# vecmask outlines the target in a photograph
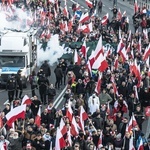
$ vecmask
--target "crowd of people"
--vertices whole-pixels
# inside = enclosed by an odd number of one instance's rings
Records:
[[[17,119],[11,127],[7,125],[6,115],[11,112],[11,109],[15,108],[21,104],[23,87],[19,70],[16,78],[13,73],[11,77],[7,82],[7,86],[9,102],[5,104],[5,108],[1,113],[1,126],[0,147],[6,150],[18,150],[22,149],[29,150],[53,150],[51,149],[60,150],[84,150],[131,150],[133,147],[137,150],[142,145],[143,150],[149,150],[150,146],[150,137],[145,137],[142,126],[143,122],[147,120],[148,116],[145,112],[147,106],[150,106],[150,90],[149,59],[149,52],[145,57],[145,50],[150,49],[149,38],[149,34],[148,30],[150,23],[150,18],[145,11],[145,7],[138,9],[133,16],[133,21],[136,32],[130,33],[129,28],[128,17],[120,12],[114,5],[112,20],[106,19],[106,25],[102,24],[102,19],[94,15],[94,11],[98,6],[98,14],[102,12],[102,0],[95,2],[93,7],[89,6],[89,19],[81,24],[87,26],[92,21],[92,31],[84,31],[79,28],[80,23],[80,19],[73,17],[79,10],[76,3],[72,7],[73,15],[69,12],[66,14],[60,6],[60,0],[58,3],[42,2],[40,1],[36,2],[32,1],[30,5],[25,2],[25,8],[28,9],[36,10],[36,19],[33,25],[41,27],[37,35],[44,41],[50,40],[50,34],[58,34],[61,42],[90,41],[98,40],[102,34],[102,40],[111,43],[117,43],[118,45],[114,52],[108,53],[106,59],[109,66],[100,73],[98,69],[89,70],[87,63],[88,61],[87,56],[83,57],[82,51],[78,51],[80,61],[67,63],[64,59],[60,60],[54,71],[56,78],[55,85],[51,84],[51,70],[47,61],[44,62],[37,73],[34,70],[29,78],[32,94],[32,103],[27,105],[25,119]],[[54,107],[53,103],[55,100],[56,90],[60,90],[62,85],[67,85],[67,89],[63,97],[62,108],[58,109]],[[119,43],[126,49],[128,58],[124,61],[120,51],[121,47],[119,47]],[[41,111],[40,125],[35,122],[41,105],[45,107]],[[135,60],[140,69],[137,69],[134,60]],[[39,89],[39,98],[37,95],[37,89]],[[142,32],[137,32],[140,27]],[[65,27],[66,23],[68,28]],[[138,73],[140,71],[140,77]],[[82,115],[83,111],[85,115]]]

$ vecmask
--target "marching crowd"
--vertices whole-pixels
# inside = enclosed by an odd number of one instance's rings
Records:
[[[136,31],[132,34],[129,29],[128,17],[117,9],[116,6],[112,9],[114,17],[109,22],[109,19],[104,20],[94,15],[95,6],[100,14],[102,10],[102,1],[95,3],[94,1],[94,6],[89,5],[89,13],[88,20],[82,20],[74,17],[78,10],[77,4],[72,6],[74,16],[72,18],[70,13],[63,10],[59,7],[61,2],[56,3],[42,2],[40,1],[36,2],[32,1],[29,6],[25,1],[25,6],[34,10],[44,10],[37,16],[35,24],[42,25],[38,34],[41,39],[46,41],[50,38],[50,34],[59,34],[60,41],[67,42],[81,41],[84,42],[99,40],[102,34],[102,40],[112,43],[117,43],[118,46],[113,53],[111,50],[109,52],[99,51],[94,57],[95,63],[100,55],[105,55],[107,67],[102,69],[100,65],[97,69],[92,68],[92,55],[87,58],[87,54],[82,47],[78,52],[78,58],[68,64],[64,59],[60,59],[59,63],[54,70],[56,81],[55,85],[51,84],[50,77],[52,73],[47,61],[44,62],[37,73],[33,71],[29,78],[32,94],[30,98],[30,103],[26,104],[26,112],[24,118],[16,118],[12,125],[8,124],[7,116],[11,114],[11,111],[21,105],[23,87],[19,70],[16,78],[13,74],[8,80],[6,88],[8,92],[9,103],[6,103],[4,109],[1,113],[0,124],[1,128],[0,145],[1,149],[7,150],[53,150],[51,149],[60,150],[120,150],[132,150],[133,148],[137,150],[150,150],[150,137],[145,137],[142,126],[143,122],[147,120],[149,116],[150,96],[150,72],[149,59],[150,53],[149,34],[148,30],[150,23],[150,16],[146,14],[145,8],[137,9],[133,17],[133,23]],[[55,100],[56,90],[59,90],[63,84],[68,86],[64,95],[61,109],[57,109],[52,105]],[[92,30],[88,26],[92,21]],[[37,95],[37,89],[39,89],[39,98]],[[142,32],[137,32],[140,27]],[[85,31],[81,25],[87,28]],[[41,105],[45,107],[41,110]],[[39,121],[36,116],[40,117]],[[121,52],[125,52],[124,56]]]

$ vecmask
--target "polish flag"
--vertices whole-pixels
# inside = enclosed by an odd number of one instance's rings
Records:
[[[78,136],[79,132],[77,123],[74,116],[72,117],[71,128],[71,135],[74,136]]]
[[[119,53],[122,59],[123,64],[125,61],[126,60],[128,60],[128,56],[125,48],[125,46]]]
[[[119,9],[117,15],[117,17],[120,21],[122,17],[122,14],[120,8]]]
[[[70,146],[71,148],[72,144],[71,133],[70,128],[67,132],[67,137],[66,138],[67,142],[67,146]]]
[[[22,100],[22,101],[21,105],[28,104],[26,105],[30,105],[32,102],[30,98],[26,95],[25,95]]]
[[[129,32],[128,38],[128,42],[131,41],[131,29]]]
[[[150,60],[149,57],[148,57],[145,63],[146,63],[146,67],[149,68],[150,68],[150,63],[149,65]]]
[[[148,48],[147,46],[143,55],[143,59],[145,62],[148,58],[150,54],[150,45],[149,43]]]
[[[81,48],[81,51],[83,55],[83,57],[87,58],[86,43],[86,41],[85,39]]]
[[[89,0],[85,0],[87,6],[91,8],[93,7],[93,5],[91,1]]]
[[[102,52],[103,53],[102,39],[102,36],[100,36],[99,40],[95,49],[94,58],[95,61],[99,56]]]
[[[132,88],[134,88],[135,98],[139,100],[138,91],[137,90],[137,86],[136,85]]]
[[[126,130],[127,131],[130,133],[131,133],[132,129],[133,128],[137,126],[138,125],[136,120],[134,116],[133,114],[129,122],[128,126]]]
[[[7,145],[8,144],[4,141],[2,145],[0,150],[8,150]]]
[[[103,17],[101,21],[102,26],[107,25],[108,21],[109,15],[108,13],[104,16]]]
[[[55,145],[55,150],[60,150],[66,146],[66,141],[65,141],[59,128],[57,128],[56,136]]]
[[[5,117],[6,117],[7,121],[6,124],[11,127],[12,127],[12,123],[17,119],[25,119],[26,107],[26,105],[21,105],[16,107],[12,109],[11,110],[11,111],[7,113]]]
[[[118,54],[115,58],[114,63],[114,67],[116,71],[118,68],[119,63],[118,60]]]
[[[95,54],[95,51],[92,51],[91,54],[88,59],[89,61],[89,63],[91,67],[91,69],[93,65],[95,60],[94,58]]]
[[[95,88],[95,92],[99,95],[101,91],[101,87],[102,77],[102,73],[99,72],[99,76],[98,81]]]
[[[140,66],[137,65],[137,60],[135,59],[133,64],[132,67],[132,73],[134,73],[136,77],[140,77],[140,69],[139,71]],[[140,64],[139,63],[139,65],[140,65]]]
[[[133,142],[133,137],[132,135],[129,141],[129,150],[135,150],[135,148]]]
[[[147,29],[143,29],[144,39],[148,39],[148,33]]]
[[[122,37],[117,47],[117,53],[119,53],[125,46],[122,40]]]
[[[138,11],[138,5],[137,0],[135,0],[134,5],[134,13],[137,13]]]
[[[87,25],[79,25],[79,26],[78,30],[83,32],[84,33],[89,33],[89,30]]]
[[[68,22],[68,30],[71,31],[72,30],[73,22],[75,18],[73,16]]]
[[[67,21],[65,21],[64,24],[64,31],[67,32],[69,31]]]
[[[145,109],[145,115],[148,117],[150,117],[150,106],[147,106]]]
[[[63,11],[63,15],[67,17],[68,18],[69,18],[68,9],[67,10],[66,0],[65,1],[65,5]]]
[[[76,7],[76,11],[79,10],[80,10],[80,6],[77,2]]]
[[[98,143],[97,148],[101,148],[103,145],[102,144],[103,134],[101,130],[101,134],[100,132]]]
[[[132,48],[130,57],[133,59],[134,59],[134,53]]]
[[[79,23],[82,23],[89,20],[90,17],[89,16],[88,12],[86,13],[81,15],[81,17],[79,21]]]
[[[143,139],[141,137],[139,145],[137,150],[144,150]]]
[[[35,124],[38,126],[36,127],[40,127],[41,123],[41,106],[40,106],[36,117],[35,118]]]
[[[77,50],[75,50],[74,53],[74,63],[77,63],[79,65],[81,63],[81,59],[77,52]]]
[[[111,79],[112,85],[114,92],[117,96],[119,95],[118,92],[117,88],[114,77],[112,75]]]
[[[141,52],[141,38],[140,36],[137,46],[138,51]]]
[[[84,128],[84,121],[88,119],[88,116],[83,107],[84,106],[80,106],[80,120],[79,125],[82,131],[85,133]]]
[[[63,135],[65,135],[67,133],[67,129],[64,122],[63,118],[62,117],[60,123],[59,127],[62,134]]]
[[[73,112],[72,108],[71,107],[71,102],[69,100],[68,104],[68,108],[66,112],[66,117],[68,117],[70,122],[72,122]]]
[[[100,53],[99,57],[96,59],[92,67],[93,69],[97,69],[101,72],[104,72],[108,67],[108,62],[107,62],[105,57],[104,57],[102,53]]]
[[[127,49],[126,50],[127,54],[128,53],[131,51],[131,47],[130,49],[131,45],[129,42]]]

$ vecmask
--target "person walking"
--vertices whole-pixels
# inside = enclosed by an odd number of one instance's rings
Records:
[[[6,92],[8,89],[8,95],[9,103],[11,103],[14,99],[15,91],[17,87],[17,82],[14,74],[11,74],[11,76],[8,80],[6,86]]]
[[[49,85],[49,81],[45,75],[46,74],[44,74],[40,76],[38,80],[39,90],[39,92],[42,103],[46,104],[47,103],[46,100],[46,94],[47,88]]]
[[[57,65],[55,69],[54,68],[55,78],[56,76],[55,88],[60,89],[60,83],[63,76],[63,72],[61,67],[59,66],[61,65]]]
[[[98,5],[98,13],[102,13],[102,8],[103,4],[101,0],[99,0]]]
[[[23,90],[23,79],[21,75],[21,70],[18,70],[16,77],[17,85],[16,91],[16,95],[15,95],[17,99],[18,96],[18,92],[19,94],[19,98],[23,98],[20,96],[22,96]]]
[[[44,74],[45,74],[46,77],[50,77],[51,75],[51,70],[49,65],[46,59],[42,65],[41,65],[40,69],[42,69]]]

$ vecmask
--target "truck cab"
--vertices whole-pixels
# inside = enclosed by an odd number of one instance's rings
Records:
[[[35,67],[36,63],[35,65],[36,61],[34,59],[33,61],[32,52],[32,36],[27,33],[17,32],[9,31],[1,35],[0,40],[0,82],[1,86],[5,86],[9,77],[12,73],[15,74],[17,74],[18,70],[21,70],[21,75],[23,80],[23,84],[25,88],[27,85],[27,80],[29,76]]]

